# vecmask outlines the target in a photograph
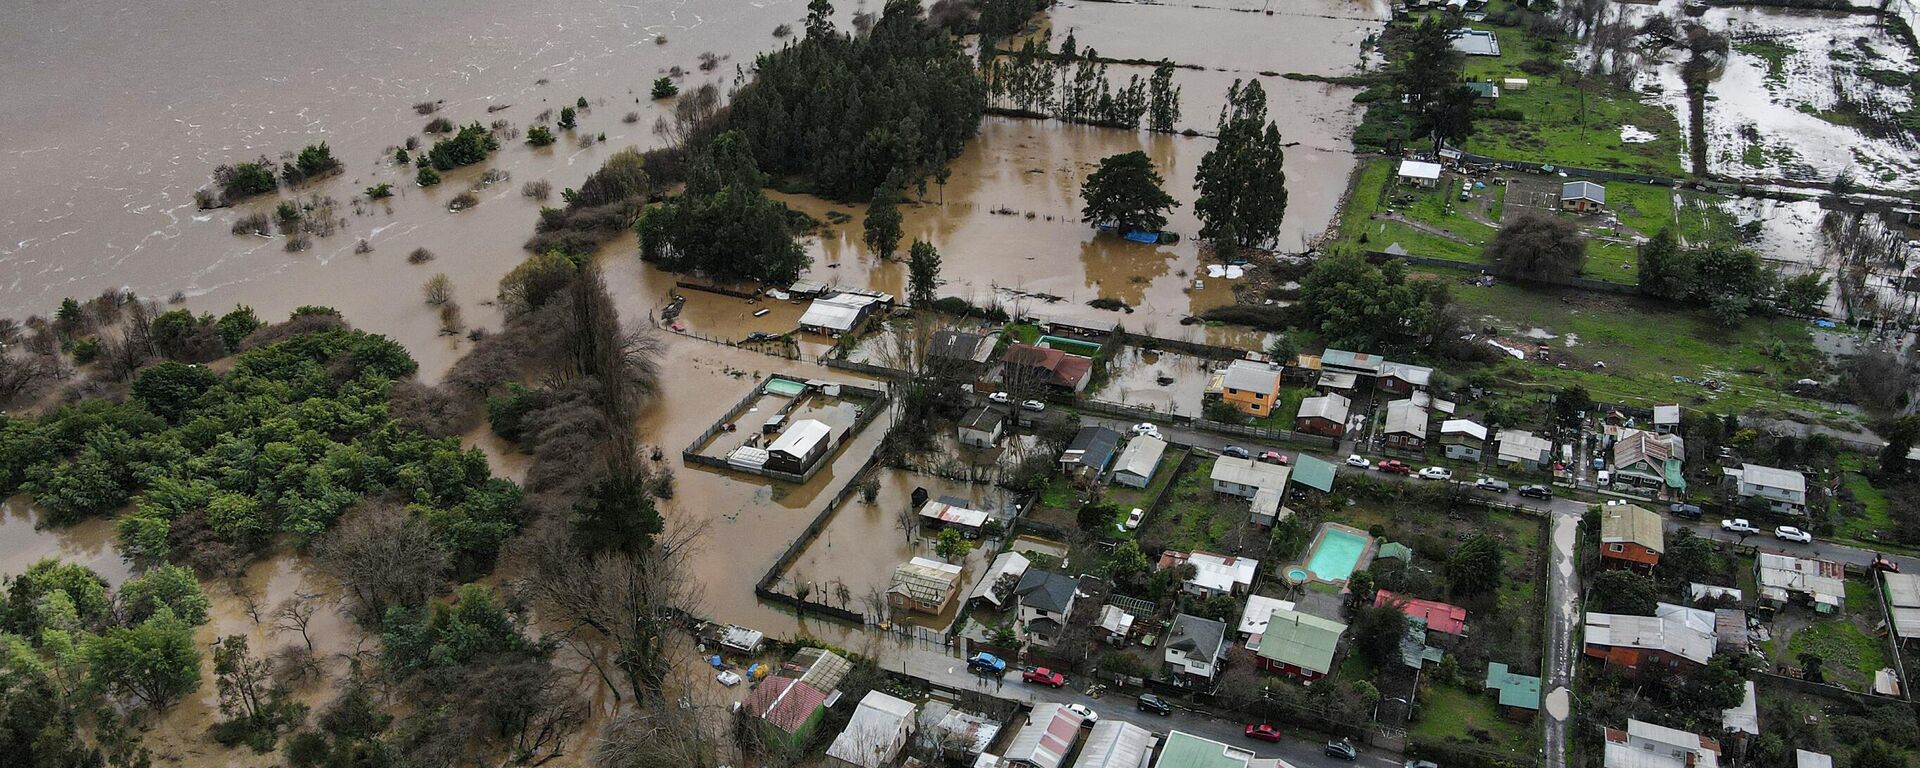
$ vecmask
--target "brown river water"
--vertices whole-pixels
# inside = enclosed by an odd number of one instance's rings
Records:
[[[594,0],[379,3],[135,3],[77,0],[14,6],[0,29],[0,61],[9,105],[0,118],[0,317],[50,312],[60,300],[124,287],[157,298],[182,292],[190,309],[219,312],[242,302],[273,318],[306,303],[339,307],[356,326],[401,340],[433,381],[465,350],[464,341],[438,334],[436,314],[419,299],[430,274],[448,273],[470,325],[498,325],[490,300],[499,277],[519,261],[541,203],[520,196],[521,183],[545,178],[557,189],[576,186],[616,148],[656,144],[650,127],[661,108],[644,97],[648,82],[673,65],[688,70],[681,86],[732,81],[735,66],[780,43],[770,32],[805,16],[801,0]],[[1232,300],[1226,281],[1207,279],[1194,241],[1192,173],[1212,140],[989,117],[943,187],[932,185],[906,212],[907,236],[930,239],[944,252],[943,292],[1065,319],[1103,319],[1163,335],[1253,344],[1255,335],[1177,322],[1180,318]],[[1169,58],[1206,67],[1176,72],[1185,93],[1184,127],[1209,131],[1228,83],[1259,76],[1290,148],[1286,162],[1292,201],[1279,247],[1297,251],[1331,223],[1353,161],[1346,138],[1358,118],[1350,90],[1259,73],[1348,73],[1360,60],[1359,45],[1385,18],[1378,0],[1306,0],[1265,15],[1261,0],[1231,0],[1214,6],[1063,3],[1049,20],[1110,57]],[[678,465],[676,497],[664,505],[675,523],[709,526],[694,567],[705,585],[707,614],[781,635],[808,632],[856,649],[884,642],[838,622],[798,617],[755,600],[751,587],[864,460],[887,425],[882,418],[836,455],[830,468],[802,486]],[[765,373],[848,379],[845,373],[676,336],[668,346],[662,395],[643,413],[638,430],[672,457]],[[590,102],[577,133],[538,151],[512,139],[486,165],[451,172],[442,186],[420,190],[388,157],[427,122],[411,105],[432,100],[454,122],[508,120],[518,129],[579,96]],[[1181,203],[1168,228],[1189,237],[1172,246],[1143,246],[1096,235],[1078,221],[1078,186],[1102,156],[1139,149],[1150,154]],[[192,197],[216,165],[289,152],[324,139],[346,166],[345,173],[231,209],[198,211]],[[15,497],[0,512],[0,576],[48,556],[86,563],[116,583],[127,577],[107,521],[37,531],[30,503]],[[258,562],[238,584],[208,584],[215,616],[199,639],[245,631],[262,652],[294,641],[255,625],[243,594],[268,607],[298,592],[330,593],[297,556]],[[815,279],[901,292],[905,266],[875,260],[859,241],[859,209],[788,195],[786,201],[823,219],[829,209],[853,216],[809,243]],[[239,215],[312,194],[337,199],[346,227],[302,253],[286,253],[283,238],[235,237],[229,229]],[[152,736],[167,764],[268,765],[273,759],[215,747],[203,733],[216,716],[211,679],[195,698],[169,711]],[[664,303],[676,278],[637,261],[634,241],[621,237],[600,254],[621,312],[636,324]],[[708,295],[692,319],[702,332],[731,338],[798,314],[786,305],[759,322],[736,300]],[[860,540],[903,542],[887,515],[863,514],[833,521],[833,549]],[[330,611],[317,619],[315,636],[335,678],[360,637]],[[526,461],[482,429],[468,436],[510,478],[524,473]],[[507,170],[512,180],[480,190],[478,208],[450,214],[444,206],[488,169]],[[393,183],[396,197],[355,211],[348,201],[376,182]],[[1084,303],[1101,296],[1134,305],[1133,315],[1093,309]],[[406,254],[424,246],[438,257],[427,265],[407,265]],[[839,3],[841,22],[878,4]],[[716,71],[697,70],[703,51],[724,57]],[[886,573],[878,564],[857,574],[870,582]],[[607,140],[580,147],[578,137],[604,132]],[[301,692],[317,703],[327,685]],[[1058,295],[1052,304],[1019,292]],[[352,253],[363,237],[374,251]]]

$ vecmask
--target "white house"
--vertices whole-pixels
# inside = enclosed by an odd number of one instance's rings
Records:
[[[1525,430],[1503,429],[1497,433],[1497,462],[1502,466],[1537,471],[1547,468],[1551,463],[1552,441]]]
[[[1679,730],[1637,720],[1629,720],[1625,731],[1605,728],[1604,768],[1718,768],[1720,747],[1716,740]]]
[[[1113,483],[1136,488],[1145,488],[1150,482],[1168,444],[1164,440],[1150,436],[1137,436],[1130,440],[1120,454],[1111,472],[1110,478]]]
[[[1216,461],[1210,475],[1215,492],[1252,499],[1261,489],[1269,488],[1284,491],[1290,472],[1286,466],[1221,455]]]
[[[1424,188],[1431,188],[1436,186],[1442,170],[1441,165],[1437,163],[1411,160],[1403,160],[1399,167],[1398,177],[1402,180]]]
[[[1189,553],[1168,550],[1162,553],[1155,570],[1162,570],[1184,564],[1192,564],[1196,570],[1195,575],[1182,583],[1187,592],[1204,596],[1245,593],[1251,587],[1259,564],[1255,559],[1197,551]]]
[[[981,448],[991,448],[997,445],[1003,433],[1005,414],[998,409],[981,406],[969,410],[963,417],[958,426],[958,438],[962,445]]]
[[[1449,419],[1442,422],[1440,429],[1440,440],[1446,456],[1451,459],[1479,462],[1481,458],[1483,449],[1488,433],[1487,428],[1469,419]]]
[[[1174,618],[1164,642],[1163,649],[1165,667],[1170,676],[1184,684],[1203,686],[1210,684],[1225,657],[1226,625],[1222,622],[1181,613]]]
[[[1727,480],[1744,503],[1747,498],[1759,498],[1766,501],[1771,511],[1784,514],[1806,515],[1807,494],[1805,476],[1796,471],[1744,463],[1739,469],[1724,469]]]
[[[831,763],[866,768],[880,768],[891,765],[903,750],[914,726],[915,704],[874,689],[862,699],[847,725],[826,751]]]
[[[1049,648],[1058,641],[1078,594],[1078,581],[1064,574],[1029,568],[1014,588],[1018,606],[1018,622],[1029,644]]]

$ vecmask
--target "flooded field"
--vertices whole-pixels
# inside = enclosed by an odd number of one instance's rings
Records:
[[[1178,353],[1146,350],[1135,347],[1122,347],[1113,359],[1109,380],[1092,396],[1096,399],[1128,405],[1153,408],[1166,413],[1193,415],[1200,413],[1202,400],[1209,377],[1209,361],[1205,358]]]

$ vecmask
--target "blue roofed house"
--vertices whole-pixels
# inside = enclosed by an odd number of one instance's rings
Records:
[[[1117,452],[1121,436],[1118,432],[1104,427],[1089,426],[1079,429],[1059,458],[1059,470],[1070,477],[1078,485],[1085,487],[1098,483]]]

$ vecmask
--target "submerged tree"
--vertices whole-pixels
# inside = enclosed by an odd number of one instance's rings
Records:
[[[941,256],[932,244],[916,239],[909,248],[909,301],[916,306],[928,306],[935,302],[941,265]]]
[[[902,236],[902,215],[898,209],[899,191],[890,181],[876,189],[867,209],[863,225],[863,238],[868,247],[881,259],[891,260]]]
[[[1099,226],[1111,224],[1117,233],[1124,234],[1134,231],[1157,232],[1166,225],[1166,213],[1180,204],[1162,189],[1163,181],[1144,152],[1134,151],[1103,158],[1098,167],[1087,179],[1082,189],[1083,207],[1081,215],[1086,222]]]
[[[1171,133],[1175,131],[1181,115],[1180,102],[1180,87],[1172,85],[1173,65],[1163,60],[1153,72],[1148,85],[1148,129],[1156,132]]]
[[[1239,80],[1230,88],[1220,116],[1216,146],[1203,156],[1196,174],[1195,187],[1199,192],[1194,211],[1202,223],[1201,237],[1233,246],[1260,247],[1271,245],[1278,234],[1287,203],[1283,162],[1284,147],[1277,127],[1267,120],[1266,94],[1257,79],[1242,84]]]
[[[701,272],[721,279],[753,279],[782,284],[795,280],[810,261],[789,228],[787,206],[767,198],[762,189],[766,181],[739,134],[730,132],[719,137],[692,165],[685,193],[644,213],[638,225],[642,256],[668,270]]]

